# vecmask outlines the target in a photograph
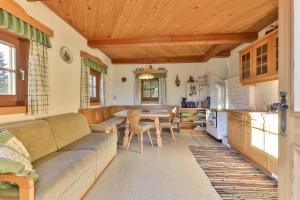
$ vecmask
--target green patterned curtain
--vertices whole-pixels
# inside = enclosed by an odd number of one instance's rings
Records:
[[[86,66],[87,66],[101,73],[106,74],[107,74],[107,69],[100,65],[89,59],[84,57],[83,60]]]
[[[166,78],[159,78],[159,104],[164,105],[168,104],[167,103],[167,82]]]
[[[137,105],[141,104],[141,81],[137,76],[135,79],[135,93],[134,104]]]
[[[90,69],[89,67],[85,65],[84,58],[82,58],[81,61],[81,93],[80,108],[89,108],[90,106],[90,98],[89,93],[90,83],[89,81]]]
[[[29,40],[32,40],[48,48],[51,48],[51,44],[47,34],[39,30],[27,23],[11,14],[1,8],[0,9],[0,28],[3,28]]]
[[[39,43],[31,40],[30,43],[29,57],[28,80],[28,115],[39,115],[48,113],[49,101],[49,88],[48,73],[49,69],[48,62],[48,55],[47,48]]]
[[[101,80],[100,89],[100,105],[104,105],[103,106],[105,105],[106,89],[106,74],[102,73],[101,72],[101,77],[100,82]]]

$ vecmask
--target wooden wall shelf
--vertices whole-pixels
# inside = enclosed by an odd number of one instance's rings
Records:
[[[192,130],[197,131],[206,129],[206,108],[179,108],[180,122],[180,129],[182,130],[187,130],[187,134],[188,133]],[[197,121],[201,121],[202,126],[200,129],[195,127],[200,123],[194,123]],[[199,113],[202,112],[202,116],[196,114]],[[188,113],[189,116],[186,116],[185,113]],[[182,131],[184,132],[186,131]]]

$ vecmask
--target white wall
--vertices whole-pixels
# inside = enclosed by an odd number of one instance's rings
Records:
[[[16,0],[16,2],[24,8],[26,12],[46,25],[54,31],[54,37],[50,38],[52,46],[49,50],[49,72],[50,94],[50,100],[49,115],[52,115],[71,112],[77,112],[80,105],[80,69],[81,65],[80,60],[80,50],[86,51],[100,58],[109,65],[107,81],[108,80],[107,88],[108,96],[106,101],[110,102],[111,82],[112,70],[110,59],[98,50],[95,50],[88,47],[86,39],[82,37],[79,33],[72,28],[65,22],[40,2],[28,2],[24,0]],[[72,63],[70,64],[63,62],[59,55],[59,51],[62,46],[65,46],[71,49],[74,59]],[[15,114],[17,115],[0,116],[0,123],[23,120],[33,118],[22,114]]]
[[[181,99],[183,97],[186,95],[186,83],[189,77],[189,76],[193,76],[195,79],[200,76],[207,74],[211,74],[225,79],[227,74],[227,64],[226,59],[213,59],[206,63],[165,64],[152,64],[153,68],[165,67],[168,71],[167,78],[167,94],[168,104],[180,105]],[[113,82],[113,93],[111,98],[113,99],[112,103],[115,105],[134,104],[134,76],[133,72],[136,68],[145,67],[145,65],[140,65],[135,64],[131,65],[115,65],[113,68],[113,75],[114,73]],[[176,75],[178,75],[181,82],[180,88],[175,85]],[[120,82],[122,77],[126,77],[128,80],[124,83]]]

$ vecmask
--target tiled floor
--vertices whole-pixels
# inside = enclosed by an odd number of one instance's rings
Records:
[[[149,200],[217,200],[221,199],[210,183],[204,172],[197,163],[189,149],[188,146],[193,145],[210,145],[210,141],[205,134],[196,136],[188,135],[176,135],[176,144],[172,143],[171,138],[167,133],[163,138],[163,148],[153,147],[145,140],[143,154],[137,153],[139,146],[137,143],[137,139],[133,140],[130,152],[119,147],[117,156],[106,170],[98,179],[95,184],[86,195],[84,200]],[[153,137],[154,140],[154,132]]]

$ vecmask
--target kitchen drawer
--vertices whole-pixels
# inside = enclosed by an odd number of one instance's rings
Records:
[[[265,151],[265,147],[266,133],[263,131],[255,128],[251,128],[247,134],[247,151],[245,155],[255,162],[257,164],[262,168],[267,171],[268,171],[268,155]]]
[[[265,115],[264,116],[264,120],[265,124],[264,126],[264,130],[272,133],[278,134],[278,114],[267,114]]]
[[[242,153],[246,151],[246,138],[247,124],[244,122],[237,120],[231,118],[229,121],[229,125],[228,140],[229,144],[236,150]]]
[[[251,120],[251,116],[249,114],[243,113],[234,112],[230,112],[229,115],[230,118],[241,121],[250,122]]]

